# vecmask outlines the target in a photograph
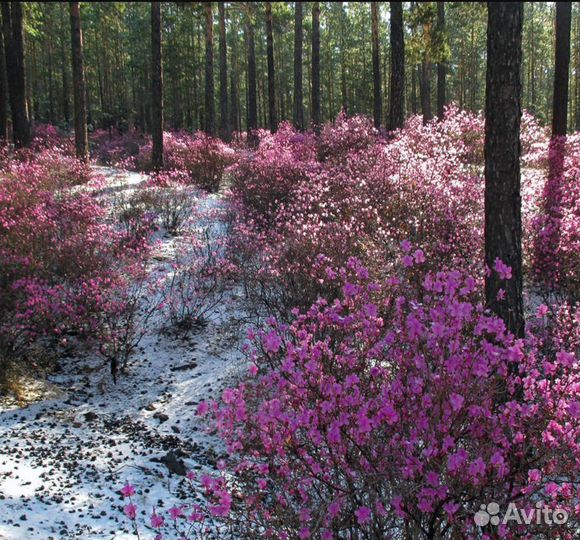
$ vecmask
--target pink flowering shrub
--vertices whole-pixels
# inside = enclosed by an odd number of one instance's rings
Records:
[[[165,133],[164,134],[164,169],[185,172],[188,178],[187,182],[207,191],[212,192],[217,192],[222,181],[225,170],[233,161],[233,151],[220,140],[201,132],[192,135],[186,132]],[[145,145],[141,147],[134,161],[137,170],[146,171],[152,171],[151,158],[152,144],[149,140]]]
[[[0,299],[2,306],[0,317],[0,354],[3,362],[23,362],[31,347],[43,342],[56,351],[59,344],[69,343],[72,335],[87,340],[102,336],[103,316],[114,303],[111,294],[124,282],[127,265],[143,258],[148,253],[148,238],[141,236],[137,237],[107,222],[105,210],[88,189],[75,185],[86,180],[83,176],[89,170],[79,165],[78,177],[67,165],[71,159],[48,150],[41,151],[36,160],[11,161],[0,173]],[[51,156],[50,160],[45,159],[48,152]]]
[[[541,210],[532,223],[533,243],[533,265],[534,277],[546,290],[562,293],[577,302],[580,297],[580,141],[580,136],[576,134],[565,138],[554,139],[550,142],[549,149],[547,178],[540,203]]]
[[[264,135],[260,140],[259,146],[255,152],[246,152],[238,160],[233,170],[233,190],[251,216],[260,223],[271,224],[279,205],[288,202],[292,196],[309,178],[309,172],[318,168],[316,161],[316,150],[312,135],[299,133],[288,123],[282,123],[276,133]]]
[[[90,134],[90,142],[95,151],[98,161],[106,165],[124,166],[131,163],[139,152],[141,147],[147,144],[148,140],[146,137],[135,130],[131,130],[119,135],[103,129],[97,129]]]
[[[359,152],[367,149],[377,142],[378,133],[373,126],[372,121],[369,117],[361,115],[350,117],[349,118],[342,111],[338,116],[334,124],[325,124],[321,132],[319,140],[317,145],[318,149],[318,155],[321,161],[330,161],[334,163],[339,163],[345,161],[349,154]]]
[[[258,529],[265,538],[350,538],[357,534],[372,538],[394,538],[405,530],[412,530],[415,538],[433,538],[443,534],[472,539],[487,537],[472,520],[482,501],[494,501],[505,507],[510,501],[527,510],[540,501],[545,507],[566,509],[571,517],[566,527],[550,527],[552,538],[571,538],[568,528],[580,515],[576,502],[580,431],[579,366],[575,356],[566,350],[546,352],[534,338],[518,342],[506,333],[503,322],[488,314],[479,302],[477,281],[454,271],[424,274],[420,297],[400,294],[415,287],[404,278],[392,277],[381,283],[372,282],[366,269],[353,258],[336,274],[342,283],[342,296],[331,303],[321,299],[287,325],[273,322],[257,334],[249,376],[236,388],[225,389],[220,400],[199,406],[199,413],[211,415],[212,424],[227,443],[231,458],[233,509],[246,517],[238,522],[238,537],[253,538]],[[499,527],[503,538],[530,539],[543,532],[542,525]]]

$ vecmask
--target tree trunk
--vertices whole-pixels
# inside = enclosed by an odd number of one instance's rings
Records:
[[[152,165],[155,170],[160,170],[164,166],[163,143],[163,81],[162,58],[162,41],[161,18],[161,11],[160,2],[151,2],[151,19],[152,71],[152,83],[151,116],[152,125],[151,129],[152,133]]]
[[[87,126],[85,77],[84,68],[84,55],[80,11],[80,2],[70,2],[71,44],[73,81],[74,93],[74,117],[76,157],[86,163],[89,159],[89,152]]]
[[[404,46],[403,19],[402,2],[390,2],[391,18],[391,33],[390,37],[391,51],[390,97],[389,129],[394,130],[402,127],[405,119],[405,79]]]
[[[230,125],[232,130],[238,132],[240,131],[239,118],[239,107],[238,103],[239,97],[238,90],[238,58],[235,46],[232,50],[232,70],[230,80]]]
[[[212,2],[207,2],[204,4],[205,10],[205,92],[204,131],[212,136],[215,132],[215,117],[214,94],[213,59],[213,19]]]
[[[427,123],[432,119],[431,104],[431,64],[427,58],[424,58],[420,66],[420,82],[421,102],[421,106],[423,118],[423,124]]]
[[[380,69],[379,33],[379,6],[377,2],[371,2],[371,26],[372,48],[373,85],[373,113],[374,125],[377,130],[380,126],[382,114],[381,78]]]
[[[8,94],[8,84],[6,74],[5,54],[4,47],[3,31],[0,26],[0,147],[7,143],[8,139],[8,120],[7,116],[8,108],[7,110]]]
[[[568,91],[569,81],[570,46],[571,10],[571,2],[556,2],[556,47],[554,81],[553,102],[552,136],[566,136],[567,130]]]
[[[437,65],[437,115],[441,121],[444,117],[444,109],[446,102],[446,68],[445,61],[441,60]],[[444,39],[445,29],[445,21],[444,2],[437,2],[437,21],[438,31],[441,39]]]
[[[61,36],[61,71],[62,93],[62,104],[64,120],[67,126],[69,125],[70,117],[70,109],[69,88],[67,66],[65,35],[64,32]],[[65,28],[65,5],[61,3],[61,20],[62,28]]]
[[[12,127],[14,144],[18,149],[29,145],[31,136],[26,95],[26,87],[24,57],[23,14],[23,5],[19,2],[2,2],[2,9],[6,62],[6,69],[9,93],[9,98],[12,116]]]
[[[518,337],[524,336],[524,323],[522,289],[521,208],[520,183],[520,144],[521,94],[521,52],[523,13],[523,2],[488,2],[487,65],[485,125],[485,263],[491,271],[486,274],[485,285],[486,303],[493,312],[503,319],[509,331]],[[507,280],[496,269],[497,259],[511,267],[512,278]]]
[[[276,83],[275,78],[274,50],[273,33],[273,22],[272,11],[270,2],[265,2],[266,18],[267,44],[267,57],[268,79],[268,102],[269,124],[270,130],[273,134],[277,129],[276,107],[275,92],[275,87]]]
[[[303,131],[304,127],[303,95],[302,88],[302,47],[303,43],[302,28],[302,2],[295,2],[295,15],[294,38],[294,97],[293,120],[294,125],[298,130]]]
[[[255,131],[257,128],[258,117],[257,116],[257,93],[256,70],[255,44],[254,33],[254,20],[253,4],[248,1],[247,6],[248,11],[247,16],[248,56],[248,113],[247,120],[248,140],[253,146],[257,141]]]
[[[344,3],[340,1],[340,29],[341,33],[340,40],[340,53],[341,75],[341,104],[342,110],[346,115],[348,111],[347,83],[346,78],[346,55],[345,51],[346,47],[345,42],[345,37],[346,27],[345,22],[346,14],[344,10]]]
[[[230,132],[228,112],[228,98],[227,75],[227,45],[226,38],[225,15],[225,6],[224,2],[218,2],[219,24],[219,44],[220,66],[220,125],[219,129],[220,137],[226,141],[230,139]]]
[[[320,2],[314,2],[312,9],[312,60],[311,65],[312,73],[311,77],[312,81],[312,93],[311,97],[312,101],[311,120],[312,125],[315,131],[319,130],[321,120],[320,115],[321,100],[320,95]]]

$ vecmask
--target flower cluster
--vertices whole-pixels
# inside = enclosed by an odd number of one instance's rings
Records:
[[[0,172],[0,297],[2,307],[0,318],[0,353],[3,362],[11,361],[22,365],[31,346],[40,343],[49,344],[52,351],[58,349],[54,345],[69,345],[73,338],[102,338],[106,317],[120,308],[114,299],[127,281],[128,269],[137,261],[142,261],[148,253],[148,239],[129,234],[108,221],[105,209],[85,184],[90,176],[88,167],[54,149],[46,148],[33,157],[19,156],[8,161]]]
[[[580,454],[580,369],[574,354],[567,350],[546,352],[532,334],[526,341],[513,339],[501,321],[488,313],[478,301],[478,281],[457,271],[423,273],[420,296],[411,296],[406,272],[375,284],[360,261],[351,258],[343,268],[327,270],[342,282],[341,295],[331,303],[320,298],[307,312],[294,311],[294,320],[288,325],[273,321],[252,337],[256,344],[248,377],[239,387],[226,389],[219,400],[201,405],[198,412],[211,416],[211,424],[228,444],[235,510],[247,516],[240,529],[240,537],[251,537],[252,531],[261,530],[270,538],[346,538],[358,531],[365,536],[386,538],[412,524],[418,538],[430,538],[443,532],[465,538],[483,538],[473,519],[481,501],[514,502],[527,509],[540,501],[547,506],[567,509],[574,524],[579,519],[577,465]],[[501,529],[502,538],[530,538],[542,532],[540,525]],[[551,527],[552,537],[567,538],[568,528]]]

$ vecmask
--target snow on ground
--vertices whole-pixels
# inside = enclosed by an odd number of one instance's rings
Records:
[[[131,539],[130,524],[121,511],[123,501],[118,491],[127,479],[138,488],[137,505],[147,513],[157,504],[173,505],[174,497],[187,486],[182,476],[170,472],[167,463],[175,472],[183,462],[188,470],[213,470],[222,450],[220,443],[209,436],[194,411],[200,400],[217,396],[228,383],[233,381],[243,366],[239,335],[243,299],[234,286],[207,325],[182,340],[159,332],[160,320],[144,337],[130,361],[128,372],[114,386],[104,360],[97,354],[62,359],[62,372],[50,376],[44,398],[23,408],[6,405],[0,407],[0,540]],[[147,179],[144,175],[96,166],[96,173],[106,176],[104,193],[135,189]],[[162,236],[154,272],[167,272],[166,256],[173,249],[174,237]],[[215,195],[199,203],[211,206]]]

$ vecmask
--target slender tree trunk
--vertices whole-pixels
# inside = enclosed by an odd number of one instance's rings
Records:
[[[152,74],[152,97],[151,101],[152,139],[152,165],[155,170],[160,170],[164,166],[163,135],[163,80],[162,57],[162,45],[161,6],[160,2],[151,2],[151,32],[152,62],[151,66]]]
[[[4,48],[3,29],[0,27],[0,147],[6,144],[8,140],[8,116],[7,118],[8,110],[7,106],[8,104],[8,84],[6,74],[5,53]]]
[[[571,10],[571,2],[556,2],[556,45],[553,104],[552,136],[566,136],[567,130],[568,93],[569,79],[570,48]]]
[[[74,97],[74,117],[76,157],[86,163],[89,159],[89,152],[87,126],[86,103],[86,92],[84,66],[84,58],[83,41],[80,12],[80,2],[70,2],[71,44]]]
[[[276,107],[275,90],[276,82],[275,75],[274,52],[273,29],[273,19],[271,6],[271,2],[265,2],[266,20],[267,46],[268,89],[268,102],[269,124],[270,130],[273,134],[277,129]]]
[[[312,56],[311,67],[312,73],[311,77],[312,83],[311,98],[312,102],[311,117],[311,122],[315,131],[318,131],[321,123],[320,110],[321,105],[320,90],[320,2],[314,2],[312,9]]]
[[[575,110],[576,114],[575,119],[575,130],[580,132],[580,9],[577,9],[576,40],[576,69],[575,84],[576,88],[575,105]]]
[[[391,51],[390,97],[389,129],[394,130],[402,127],[405,119],[405,75],[404,52],[403,15],[402,2],[390,2],[391,18],[391,33],[390,37]]]
[[[213,59],[213,19],[212,2],[204,2],[205,12],[205,98],[204,131],[212,136],[215,132],[215,117],[214,94]]]
[[[532,1],[529,5],[530,9],[530,21],[531,29],[530,33],[531,45],[531,79],[530,83],[531,91],[531,112],[535,114],[536,112],[536,103],[535,80],[535,74],[536,70],[535,63],[535,51],[536,47],[535,40],[534,8],[534,3]]]
[[[303,131],[304,127],[303,95],[302,86],[302,47],[303,43],[302,26],[302,2],[295,2],[295,15],[294,38],[294,97],[293,120],[294,125],[298,130]]]
[[[238,101],[239,97],[238,92],[238,58],[235,46],[232,50],[232,70],[230,80],[230,125],[233,131],[239,132],[240,128],[238,119],[239,117],[239,110]]]
[[[227,46],[226,37],[225,14],[225,6],[224,2],[218,2],[219,24],[219,44],[220,66],[220,128],[219,126],[220,137],[225,140],[230,140],[230,132],[228,112],[228,98],[227,75]]]
[[[445,61],[441,60],[437,65],[437,115],[441,121],[444,117],[444,109],[446,102],[446,68]],[[445,11],[444,2],[437,2],[437,20],[438,32],[441,38],[444,39],[445,33]]]
[[[69,89],[67,65],[67,61],[65,37],[65,33],[61,33],[61,63],[62,101],[63,114],[65,122],[68,125],[70,121],[70,106]],[[61,3],[61,20],[62,28],[65,29],[65,5]]]
[[[26,86],[24,58],[23,13],[23,5],[19,2],[2,2],[2,10],[6,60],[6,69],[8,84],[10,105],[12,116],[12,127],[14,144],[18,149],[29,145],[31,137],[27,102],[26,97]]]
[[[380,69],[379,31],[379,3],[373,1],[371,4],[371,27],[372,49],[373,84],[373,113],[374,125],[377,130],[380,126],[382,114],[381,76]]]
[[[424,124],[428,123],[432,118],[431,103],[431,62],[426,58],[424,58],[420,66],[420,82],[421,102],[421,106]]]
[[[486,301],[489,308],[504,320],[507,328],[517,337],[524,336],[522,281],[520,162],[521,77],[523,2],[488,2],[487,67],[485,125],[485,263],[491,271],[486,275],[485,284]],[[498,259],[511,268],[512,279],[506,279],[497,270],[496,263]]]
[[[341,32],[340,41],[340,53],[341,75],[341,106],[342,110],[346,115],[348,112],[348,104],[346,72],[346,50],[345,37],[346,27],[345,22],[346,14],[344,10],[344,3],[340,1],[340,34]]]
[[[255,44],[254,33],[254,18],[253,3],[247,2],[247,12],[248,60],[248,112],[247,121],[248,139],[253,146],[257,141],[255,131],[257,128],[258,117],[257,116],[257,93],[256,70]]]

